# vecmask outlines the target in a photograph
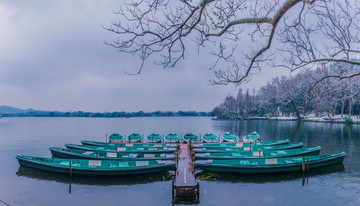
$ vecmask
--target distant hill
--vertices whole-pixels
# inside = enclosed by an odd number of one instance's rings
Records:
[[[182,111],[175,112],[169,111],[165,111],[145,112],[141,111],[137,112],[127,112],[123,111],[119,112],[86,112],[80,111],[70,112],[48,111],[42,111],[30,109],[21,109],[4,105],[0,107],[0,116],[3,117],[91,117],[102,118],[100,117],[107,118],[118,118],[141,117],[158,117],[187,116],[211,116],[211,112]]]
[[[9,113],[7,114],[12,113],[10,114],[19,113],[23,113],[35,111],[36,110],[30,109],[32,108],[27,109],[23,110],[25,109],[20,109],[15,107],[5,106],[7,105],[4,105],[0,106],[0,113]]]

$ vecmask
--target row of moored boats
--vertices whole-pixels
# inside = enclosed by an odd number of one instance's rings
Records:
[[[138,142],[159,143],[163,142],[170,143],[179,143],[183,142],[187,143],[191,142],[194,143],[205,142],[203,143],[223,142],[246,141],[255,141],[260,139],[260,135],[255,132],[248,134],[241,138],[234,134],[227,132],[221,136],[218,136],[212,133],[207,133],[203,135],[198,135],[188,132],[183,136],[173,132],[166,135],[160,135],[159,133],[155,132],[145,137],[136,132],[126,136],[127,135],[122,135],[118,133],[114,133],[109,136],[109,142]]]
[[[100,142],[85,140],[81,141],[82,144],[66,144],[64,148],[54,147],[49,148],[53,158],[36,157],[21,155],[16,156],[20,165],[37,169],[53,172],[81,175],[120,175],[139,174],[171,170],[176,167],[176,153],[178,144],[162,138],[165,143],[159,143],[155,142],[149,143],[125,142],[110,138],[110,142]],[[246,141],[238,141],[236,138],[232,141],[224,142],[212,141],[216,143],[197,143],[196,139],[188,139],[195,156],[195,166],[199,169],[214,172],[260,173],[266,173],[299,171],[303,170],[304,166],[309,169],[342,163],[346,154],[344,152],[332,154],[328,154],[320,155],[321,147],[319,146],[315,147],[303,148],[303,143],[292,143],[288,140],[268,141],[257,141],[261,137],[256,133],[251,133],[254,139],[250,138]],[[185,134],[183,138],[186,142]]]

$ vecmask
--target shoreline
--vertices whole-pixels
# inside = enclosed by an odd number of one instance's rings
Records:
[[[288,121],[307,122],[311,122],[330,123],[349,124],[359,124],[360,126],[360,119],[355,117],[353,117],[349,120],[346,118],[336,118],[332,119],[317,117],[318,118],[312,117],[310,117],[298,119],[294,117],[269,117],[271,118],[265,117],[252,117],[248,118],[236,119],[231,119],[213,118],[213,120],[220,120],[224,121],[229,120],[254,120],[264,120],[283,121]]]

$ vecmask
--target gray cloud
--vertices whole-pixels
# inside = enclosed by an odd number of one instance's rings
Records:
[[[198,56],[190,54],[173,69],[164,69],[148,61],[141,76],[127,76],[124,71],[135,71],[139,66],[139,59],[131,56],[117,53],[103,43],[104,39],[110,41],[114,39],[114,35],[102,29],[101,25],[106,25],[117,17],[111,12],[119,7],[121,2],[115,0],[102,2],[81,0],[46,1],[48,0],[22,1],[0,0],[0,24],[2,28],[0,35],[0,88],[1,104],[27,108],[31,107],[37,109],[68,111],[69,110],[101,111],[116,111],[125,110],[129,111],[182,110],[188,110],[209,111],[223,100],[226,95],[234,93],[234,87],[210,86],[207,80],[212,79],[212,72],[207,70],[209,55],[203,54]],[[264,75],[262,85],[271,77]],[[256,82],[250,86],[259,88],[260,82]]]

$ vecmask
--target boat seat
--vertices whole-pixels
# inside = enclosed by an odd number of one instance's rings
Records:
[[[69,166],[69,161],[63,161],[58,164],[65,166]],[[77,167],[81,166],[81,164],[76,162],[74,162],[70,165]]]
[[[243,155],[239,153],[232,153],[232,156],[235,157],[245,157],[247,155]]]
[[[250,161],[246,160],[244,161],[240,161],[240,164],[243,165],[251,165]]]
[[[63,161],[59,163],[60,165],[69,166],[69,161]]]
[[[129,154],[129,158],[136,158],[138,155],[139,154]]]
[[[283,155],[288,154],[288,152],[284,151],[277,151],[278,154],[282,154]]]
[[[129,163],[127,162],[120,162],[116,165],[118,165],[118,167],[129,167]]]
[[[115,163],[110,163],[108,167],[111,168],[115,168],[119,167],[119,165]]]
[[[302,162],[302,158],[293,158],[293,162]]]
[[[243,161],[240,161],[240,164],[243,165],[258,165],[258,162],[251,162],[247,160]]]

